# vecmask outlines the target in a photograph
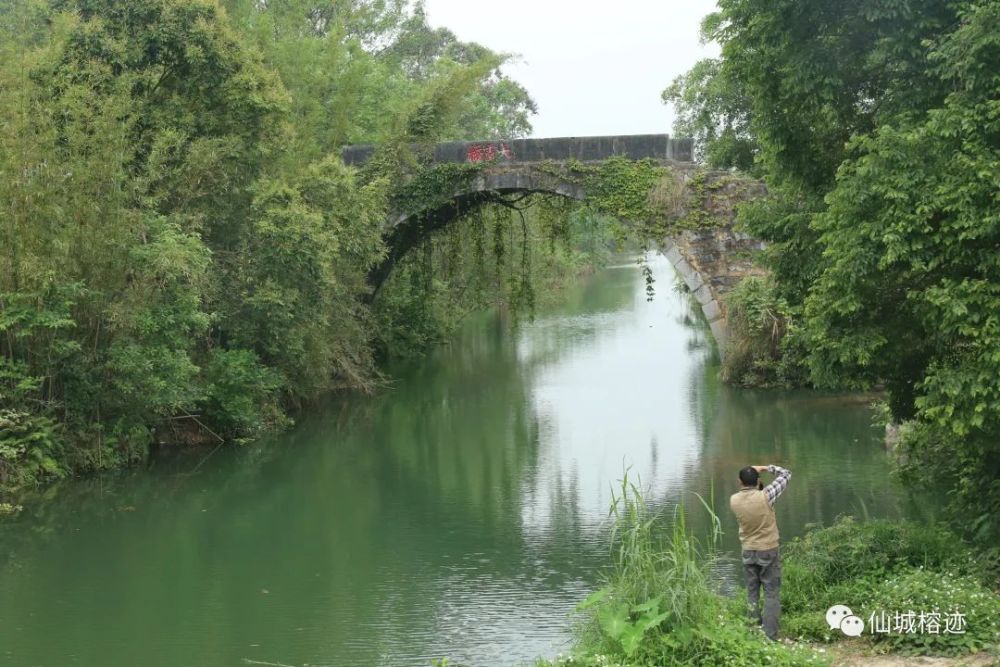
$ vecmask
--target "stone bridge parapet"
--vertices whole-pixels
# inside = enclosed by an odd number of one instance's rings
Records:
[[[538,138],[465,142],[446,142],[435,145],[431,150],[430,161],[437,163],[485,162],[495,160],[499,162],[526,163],[579,161],[584,162],[596,162],[619,156],[635,160],[648,158],[664,162],[690,163],[693,159],[693,145],[691,139],[675,139],[666,134],[613,136]],[[346,146],[340,153],[345,164],[357,166],[366,163],[375,152],[375,146],[369,145]],[[421,149],[414,146],[415,152],[419,153]]]

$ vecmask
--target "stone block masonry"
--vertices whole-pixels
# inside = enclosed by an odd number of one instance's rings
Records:
[[[718,345],[720,354],[724,354],[728,340],[728,330],[726,320],[725,296],[740,280],[750,275],[763,275],[766,271],[751,264],[753,255],[764,248],[763,243],[733,229],[731,222],[722,226],[709,229],[686,230],[665,241],[662,250],[699,303]]]

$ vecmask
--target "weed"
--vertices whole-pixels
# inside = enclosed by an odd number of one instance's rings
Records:
[[[719,520],[711,511],[712,500],[698,499],[711,516],[713,529],[705,541],[698,540],[688,529],[684,503],[678,504],[669,515],[658,515],[650,510],[637,483],[630,482],[627,471],[612,496],[610,536],[612,563],[605,586],[588,597],[578,608],[587,618],[578,651],[568,657],[537,665],[575,666],[720,665],[770,664],[786,666],[823,663],[821,656],[813,651],[771,643],[747,626],[743,613],[735,611],[718,592],[711,581],[712,564],[721,531]]]

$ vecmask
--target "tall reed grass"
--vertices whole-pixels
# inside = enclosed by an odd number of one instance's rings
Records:
[[[696,497],[710,518],[710,529],[705,537],[697,537],[689,527],[686,503],[680,502],[667,512],[651,508],[638,482],[631,480],[627,470],[612,492],[610,540],[611,564],[605,576],[605,584],[578,606],[584,616],[577,654],[554,663],[558,665],[633,665],[640,667],[655,665],[734,665],[765,664],[779,666],[823,664],[813,651],[793,649],[766,640],[761,633],[755,633],[744,618],[733,611],[737,607],[720,595],[718,583],[713,577],[723,525],[714,511],[714,490],[710,490],[709,498]]]
[[[630,479],[627,470],[613,493],[610,514],[612,521],[610,538],[613,565],[608,583],[622,601],[632,604],[643,604],[652,599],[661,599],[659,609],[669,614],[667,624],[673,626],[691,626],[701,621],[709,610],[706,603],[713,599],[714,590],[708,576],[721,530],[712,532],[707,545],[703,544],[688,530],[686,508],[683,501],[675,505],[669,523],[651,510],[640,487]],[[713,527],[719,526],[718,518],[705,503],[713,521]]]

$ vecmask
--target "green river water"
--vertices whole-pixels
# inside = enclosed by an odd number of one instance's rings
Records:
[[[608,560],[606,521],[611,486],[627,465],[649,491],[650,503],[667,511],[680,500],[688,506],[696,531],[707,531],[708,521],[694,494],[715,492],[727,550],[736,554],[736,526],[726,506],[740,466],[776,462],[793,470],[793,481],[776,508],[784,540],[800,533],[810,522],[829,522],[840,513],[898,516],[913,512],[891,477],[865,398],[808,393],[734,390],[720,385],[714,345],[688,297],[671,289],[674,279],[669,262],[653,258],[658,291],[647,303],[641,274],[628,260],[599,272],[565,293],[559,304],[514,331],[494,316],[471,320],[450,344],[419,360],[393,367],[394,386],[374,397],[336,398],[301,419],[294,430],[245,447],[157,458],[145,469],[62,484],[0,524],[0,664],[22,667],[91,666],[422,665],[447,654],[454,663],[487,667],[513,665],[568,649],[573,606],[595,587]],[[734,582],[737,570],[730,564],[718,573],[723,581]]]

